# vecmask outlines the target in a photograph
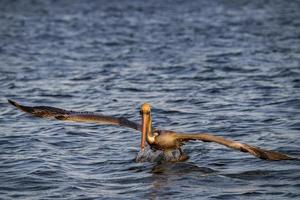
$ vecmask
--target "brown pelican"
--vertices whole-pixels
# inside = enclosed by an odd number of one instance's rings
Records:
[[[204,142],[214,142],[240,151],[249,153],[259,158],[267,160],[282,160],[297,159],[278,152],[266,150],[250,145],[226,139],[222,137],[209,134],[182,134],[171,131],[163,130],[157,130],[152,127],[152,122],[150,105],[146,103],[141,106],[142,126],[125,118],[120,118],[87,112],[81,112],[71,111],[49,106],[33,106],[35,107],[21,105],[9,99],[8,102],[23,111],[38,117],[68,121],[81,122],[86,122],[115,125],[122,126],[142,131],[141,144],[141,152],[145,152],[145,145],[146,141],[153,150],[161,150],[168,158],[165,160],[172,161],[183,161],[189,158],[183,153],[181,146],[186,142],[192,140],[200,140]],[[173,150],[179,150],[179,155],[174,157]],[[142,160],[142,158],[137,158],[137,160]]]
[[[248,144],[242,143],[235,141],[229,140],[222,137],[204,133],[190,134],[192,133],[187,134],[179,133],[173,131],[163,130],[156,130],[152,128],[151,108],[149,104],[146,103],[141,106],[140,112],[142,116],[142,129],[141,150],[145,149],[145,141],[151,146],[151,148],[163,151],[166,155],[170,155],[172,150],[179,150],[180,156],[173,161],[181,161],[185,160],[189,157],[182,152],[181,146],[186,142],[192,140],[200,140],[204,142],[212,142],[220,144],[230,148],[249,153],[261,159],[270,160],[284,160],[297,159],[281,153],[273,151],[267,150],[262,149]]]

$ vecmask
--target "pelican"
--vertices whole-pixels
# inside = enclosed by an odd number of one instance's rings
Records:
[[[229,140],[219,136],[215,136],[210,134],[204,133],[194,133],[196,134],[188,133],[178,133],[173,131],[165,130],[156,130],[152,128],[151,106],[147,103],[144,103],[141,107],[140,112],[142,116],[142,128],[141,147],[141,151],[143,151],[145,147],[146,142],[154,149],[163,151],[167,156],[171,155],[171,161],[183,161],[189,158],[187,155],[182,152],[181,146],[186,142],[193,140],[199,140],[205,142],[212,142],[223,145],[230,148],[249,153],[261,159],[268,160],[292,160],[298,158],[291,157],[287,155],[277,152],[263,149],[248,144],[242,143],[235,141]],[[172,150],[178,150],[180,154],[179,157],[172,159]]]
[[[200,140],[204,142],[212,142],[220,144],[230,148],[249,153],[261,159],[270,160],[285,160],[298,159],[281,153],[264,149],[243,143],[226,139],[222,137],[204,133],[192,134],[186,134],[165,130],[157,130],[152,127],[151,108],[149,104],[145,103],[141,106],[140,112],[142,119],[142,125],[138,124],[123,117],[115,117],[89,112],[77,112],[49,106],[24,106],[12,100],[8,99],[8,102],[17,108],[27,113],[29,113],[35,116],[43,118],[54,119],[66,121],[93,123],[116,125],[133,129],[142,132],[141,141],[140,146],[141,150],[137,160],[143,160],[142,158],[145,151],[146,141],[152,150],[161,150],[167,158],[165,160],[174,162],[179,161],[184,161],[188,159],[187,155],[183,153],[181,146],[186,142],[192,140]],[[173,154],[174,149],[179,151],[179,155]]]

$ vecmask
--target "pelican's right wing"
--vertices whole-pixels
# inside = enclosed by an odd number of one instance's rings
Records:
[[[254,146],[248,144],[242,143],[235,141],[226,139],[220,136],[216,136],[214,135],[201,133],[197,134],[182,134],[176,133],[177,137],[179,141],[183,142],[191,140],[200,140],[204,142],[212,142],[220,144],[230,148],[238,150],[244,152],[249,153],[261,159],[268,160],[291,160],[298,159],[275,151],[267,150]]]
[[[120,118],[102,115],[89,112],[82,112],[70,111],[58,108],[47,106],[35,106],[33,107],[21,105],[13,101],[8,99],[9,104],[10,103],[19,109],[27,113],[29,113],[35,116],[43,118],[62,120],[66,121],[81,122],[91,123],[108,124],[117,125],[131,128],[136,130],[140,130],[140,125],[127,119],[122,117]]]

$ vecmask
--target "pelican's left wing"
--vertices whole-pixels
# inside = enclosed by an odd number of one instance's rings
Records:
[[[35,107],[21,105],[17,103],[14,101],[8,99],[9,104],[10,103],[19,109],[27,113],[29,113],[35,116],[43,118],[54,119],[68,121],[81,122],[92,123],[109,124],[122,126],[131,128],[136,130],[140,130],[140,125],[127,119],[122,117],[118,118],[118,117],[107,116],[99,114],[88,112],[81,112],[71,111],[53,107],[47,106],[33,106]]]
[[[179,141],[183,142],[191,140],[200,140],[204,142],[214,142],[225,146],[234,149],[249,153],[261,159],[270,160],[290,160],[299,159],[297,158],[291,157],[287,155],[278,152],[262,149],[258,147],[243,143],[242,143],[235,141],[229,140],[219,136],[215,136],[210,134],[182,134],[176,133],[177,137]]]

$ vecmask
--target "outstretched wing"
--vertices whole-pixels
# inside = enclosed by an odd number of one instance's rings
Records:
[[[47,106],[35,106],[33,107],[21,105],[13,101],[8,99],[9,104],[10,103],[19,109],[27,113],[29,113],[35,116],[43,118],[62,120],[66,121],[83,122],[92,123],[109,124],[122,126],[127,127],[138,130],[140,130],[140,125],[127,119],[122,117],[120,118],[102,115],[89,112],[81,112],[71,111],[53,107]]]
[[[234,149],[239,150],[243,152],[249,153],[261,159],[268,160],[290,160],[299,159],[297,158],[291,157],[287,155],[278,152],[262,149],[261,148],[246,144],[235,141],[229,140],[219,136],[216,136],[208,134],[180,134],[176,133],[177,137],[181,142],[192,140],[200,140],[204,142],[214,142],[225,146]]]

